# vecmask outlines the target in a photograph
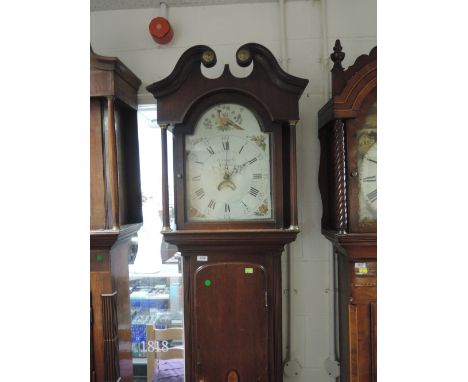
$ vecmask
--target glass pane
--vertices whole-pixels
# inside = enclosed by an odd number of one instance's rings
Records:
[[[164,242],[160,232],[162,225],[161,178],[161,153],[160,130],[156,123],[156,106],[144,106],[139,108],[138,119],[143,217],[144,223],[133,243],[135,255],[133,263],[129,265],[129,278],[132,327],[132,350],[135,381],[158,381],[169,375],[173,377],[172,381],[184,381],[183,334],[183,306],[182,259],[175,247]],[[174,225],[173,206],[173,179],[170,175],[169,184],[171,224]],[[172,135],[168,132],[168,162],[172,165]],[[178,328],[169,332],[175,338],[159,337],[166,334],[165,329]],[[172,167],[167,170],[172,175]]]
[[[199,222],[261,220],[272,219],[272,190],[270,154],[270,134],[262,132],[259,120],[251,110],[239,104],[229,103],[220,103],[211,107],[202,114],[197,123],[193,135],[185,136],[186,202],[186,216],[188,221]]]
[[[377,101],[371,107],[363,123],[358,130],[358,158],[359,180],[359,224],[364,225],[376,222],[377,218]]]

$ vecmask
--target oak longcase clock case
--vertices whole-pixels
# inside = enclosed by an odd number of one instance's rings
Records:
[[[337,319],[336,334],[339,339],[337,358],[340,362],[341,382],[374,382],[377,378],[376,360],[377,276],[377,77],[377,47],[373,48],[369,54],[358,57],[354,64],[345,70],[341,64],[345,56],[339,40],[337,40],[331,58],[334,63],[332,71],[332,99],[318,112],[321,153],[319,176],[319,183],[323,205],[322,233],[332,242],[336,276],[338,280]]]
[[[242,45],[236,52],[237,63],[242,67],[253,66],[251,73],[243,78],[233,77],[227,64],[221,77],[209,79],[201,73],[201,64],[210,69],[217,63],[215,52],[207,46],[194,46],[183,53],[170,76],[147,87],[156,99],[163,146],[163,233],[166,241],[176,245],[183,256],[186,382],[282,381],[281,330],[281,254],[286,244],[294,240],[299,231],[297,216],[295,129],[299,119],[298,100],[309,81],[287,74],[282,70],[269,50],[257,43]],[[175,212],[175,229],[169,225],[166,142],[168,129],[173,133]]]

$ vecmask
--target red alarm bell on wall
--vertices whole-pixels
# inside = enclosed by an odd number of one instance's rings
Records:
[[[149,25],[149,31],[152,37],[157,43],[161,44],[165,44],[169,43],[172,39],[174,34],[170,24],[168,20],[162,17],[157,17],[152,19]]]

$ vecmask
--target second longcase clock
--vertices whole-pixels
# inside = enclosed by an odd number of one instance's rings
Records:
[[[354,64],[345,70],[341,64],[345,55],[338,39],[331,57],[334,63],[332,71],[332,85],[333,97],[319,110],[319,135],[321,147],[320,176],[320,188],[323,205],[322,232],[332,243],[338,283],[337,322],[336,334],[339,336],[338,357],[341,367],[340,380],[344,382],[373,382],[377,380],[376,354],[377,330],[377,135],[377,47],[373,48],[368,55],[360,55]]]
[[[189,382],[282,381],[281,330],[281,254],[286,244],[294,240],[299,231],[297,220],[295,129],[299,118],[298,101],[308,81],[288,74],[281,69],[270,51],[260,45],[252,43],[240,47],[236,54],[237,63],[243,67],[254,65],[248,77],[238,78],[232,75],[227,64],[222,76],[210,80],[201,73],[201,64],[208,68],[216,65],[216,54],[208,46],[194,46],[184,53],[170,76],[147,87],[158,102],[158,117],[164,147],[168,128],[173,132],[176,218],[176,230],[170,229],[167,201],[163,212],[163,232],[165,240],[176,245],[183,257],[185,316],[186,377]],[[163,174],[163,193],[168,200],[167,180]]]

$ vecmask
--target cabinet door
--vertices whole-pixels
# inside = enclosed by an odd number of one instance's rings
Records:
[[[376,382],[377,378],[376,371],[376,316],[377,303],[374,301],[369,303],[365,303],[349,304],[349,332],[350,376],[350,382]]]
[[[197,269],[194,278],[194,301],[196,310],[194,328],[195,355],[197,364],[196,377],[195,382],[268,381],[268,317],[267,294],[267,276],[264,268],[259,264],[241,263],[218,263],[208,264]]]

